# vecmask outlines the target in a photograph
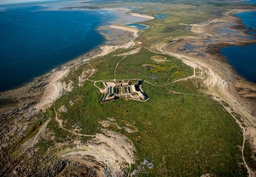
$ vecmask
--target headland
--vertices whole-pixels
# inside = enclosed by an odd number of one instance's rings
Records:
[[[62,66],[41,77],[24,87],[15,90],[2,93],[1,97],[5,102],[1,110],[5,112],[1,117],[3,128],[2,132],[7,133],[2,144],[1,158],[19,164],[11,163],[7,168],[3,167],[5,173],[52,175],[71,173],[77,174],[92,173],[100,175],[134,176],[145,174],[163,176],[217,176],[226,175],[255,176],[253,153],[256,147],[255,114],[255,85],[239,77],[219,53],[220,47],[231,45],[245,45],[256,42],[250,40],[241,25],[241,21],[233,16],[234,11],[224,13],[212,12],[207,22],[190,24],[186,23],[187,19],[198,19],[198,14],[207,13],[191,5],[168,5],[164,4],[160,7],[167,12],[175,13],[164,18],[142,22],[149,27],[146,32],[138,35],[138,30],[124,26],[125,23],[112,24],[112,28],[106,26],[101,28],[110,30],[107,36],[109,43]],[[101,89],[112,93],[111,87],[104,87],[104,82],[112,80],[115,86],[120,84],[115,81],[126,81],[144,79],[143,88],[151,99],[142,103],[122,99],[104,104],[98,104],[102,99]],[[149,3],[145,13],[154,16],[157,9],[154,4]],[[28,164],[32,164],[30,169],[25,168]],[[123,13],[123,9],[114,9]],[[119,86],[123,89],[128,87]],[[179,21],[184,16],[184,20]],[[139,17],[148,17],[143,15]]]

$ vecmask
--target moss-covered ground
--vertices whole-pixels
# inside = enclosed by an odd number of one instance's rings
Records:
[[[63,104],[67,107],[68,113],[61,113],[61,119],[65,122],[64,126],[68,129],[73,129],[73,124],[79,124],[82,128],[79,133],[86,134],[92,134],[99,133],[101,128],[100,121],[112,117],[116,119],[119,126],[123,126],[129,124],[139,131],[133,133],[128,133],[113,126],[108,128],[121,133],[132,140],[135,145],[137,151],[135,154],[137,158],[136,165],[133,166],[134,170],[145,158],[155,164],[153,169],[146,168],[141,175],[146,174],[154,176],[199,176],[207,173],[214,174],[218,176],[246,176],[246,171],[242,163],[240,147],[242,144],[242,133],[239,127],[234,120],[224,109],[220,104],[209,97],[203,95],[190,79],[175,83],[171,83],[174,79],[170,77],[177,71],[185,73],[184,77],[192,75],[192,69],[182,63],[177,58],[162,55],[167,60],[162,63],[158,63],[151,58],[157,54],[143,48],[139,53],[128,56],[120,63],[116,73],[119,79],[139,78],[148,81],[143,83],[143,89],[151,99],[146,102],[129,101],[122,99],[117,100],[103,104],[100,103],[102,95],[92,81],[86,81],[82,87],[75,88],[73,92],[67,94],[56,101],[56,110]],[[95,60],[90,63],[97,71],[90,79],[92,80],[113,79],[115,66],[123,57],[117,57],[113,54]],[[55,132],[58,139],[70,139],[68,133],[63,130],[59,129],[57,123],[51,122],[48,127]],[[167,69],[160,69],[156,72],[152,72],[145,64],[162,67]],[[175,94],[170,91],[178,91],[185,94]],[[74,105],[68,104],[71,99]],[[48,147],[48,144],[42,148]]]
[[[204,174],[213,174],[217,176],[247,176],[247,172],[242,162],[241,148],[242,144],[242,132],[231,116],[224,109],[220,104],[209,97],[204,95],[200,90],[203,85],[200,79],[189,79],[174,83],[173,81],[193,75],[193,70],[174,57],[153,53],[143,47],[139,53],[127,56],[119,65],[115,71],[116,64],[124,57],[116,55],[127,52],[127,50],[119,50],[111,54],[90,61],[90,67],[88,64],[72,70],[66,81],[74,80],[76,88],[72,92],[65,95],[56,101],[56,109],[65,104],[69,112],[60,114],[60,118],[64,121],[64,126],[68,129],[73,129],[73,125],[80,125],[81,129],[79,133],[92,135],[101,131],[100,121],[114,116],[119,126],[130,125],[139,131],[133,133],[128,133],[112,125],[108,128],[121,133],[132,140],[137,150],[135,154],[137,159],[134,169],[146,158],[154,164],[154,169],[146,168],[139,176],[200,176]],[[222,13],[233,8],[242,8],[250,6],[219,1],[202,0],[186,1],[157,1],[157,3],[148,0],[140,2],[129,2],[112,1],[107,4],[103,1],[97,1],[97,7],[133,7],[132,11],[153,16],[161,15],[165,18],[159,18],[141,23],[150,26],[147,29],[140,31],[138,41],[142,42],[143,46],[150,47],[158,43],[170,40],[173,38],[188,35],[195,35],[189,31],[189,24],[205,22],[222,16]],[[150,98],[146,103],[121,99],[103,104],[100,103],[102,96],[94,85],[93,81],[99,81],[95,84],[101,88],[101,81],[114,79],[116,72],[116,79],[144,79],[143,89]],[[72,141],[73,136],[61,129],[54,119],[48,125],[49,130],[54,132],[58,142]],[[86,81],[82,87],[77,87],[78,77],[84,71],[92,67],[97,71]],[[54,145],[50,142],[39,141],[38,146],[43,153],[49,147]],[[248,144],[245,153],[247,160],[251,157]],[[153,59],[164,59],[164,62],[158,62]],[[84,143],[89,138],[82,138]],[[70,106],[69,101],[75,102]],[[253,161],[249,159],[251,167]]]

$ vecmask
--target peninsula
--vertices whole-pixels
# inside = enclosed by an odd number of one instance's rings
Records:
[[[0,137],[1,141],[0,156],[0,176],[166,176],[199,176],[203,177],[218,176],[256,176],[256,84],[248,81],[237,73],[220,53],[220,49],[227,46],[244,46],[256,44],[256,40],[252,37],[253,29],[248,29],[235,14],[242,12],[255,11],[255,5],[247,4],[243,1],[191,0],[170,0],[154,2],[149,0],[138,1],[89,1],[85,0],[74,4],[70,2],[60,6],[58,2],[50,3],[49,9],[72,10],[105,10],[118,16],[110,23],[99,27],[99,32],[106,38],[106,42],[94,50],[64,64],[44,75],[37,77],[31,82],[16,89],[0,93]],[[146,25],[144,30],[126,25],[131,23]]]

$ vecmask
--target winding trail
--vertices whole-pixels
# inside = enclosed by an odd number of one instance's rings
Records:
[[[116,81],[116,71],[120,63],[126,58],[127,58],[127,55],[126,55],[116,64],[114,72],[114,81]]]
[[[184,55],[178,54],[172,52],[164,51],[164,50],[162,46],[161,47],[157,47],[157,50],[161,52],[161,54],[164,54],[176,57],[183,61],[186,64],[192,67],[193,69],[193,75],[187,77],[172,81],[172,82],[160,85],[149,82],[151,81],[144,80],[144,82],[157,87],[161,87],[169,85],[178,82],[194,78],[198,78],[196,75],[196,68],[206,68],[208,69],[204,71],[207,73],[207,80],[206,84],[208,88],[208,90],[215,100],[219,102],[225,109],[235,120],[236,122],[242,130],[243,134],[243,142],[241,148],[241,153],[243,162],[248,172],[249,176],[250,177],[254,176],[251,174],[253,174],[251,170],[248,166],[245,159],[244,154],[246,135],[245,136],[246,131],[242,124],[239,121],[225,105],[223,105],[222,100],[225,101],[225,98],[224,98],[219,95],[218,94],[214,88],[218,86],[218,81],[220,80],[219,75],[218,77],[216,73],[214,73],[212,69],[205,64],[193,58]],[[82,134],[69,130],[64,127],[63,126],[62,122],[63,121],[58,118],[58,114],[55,107],[55,101],[54,103],[55,119],[58,123],[59,127],[68,132],[75,135],[80,136],[96,138],[96,135],[90,135]],[[92,82],[93,82],[95,87],[99,89],[101,89],[95,84],[98,82],[103,82],[107,80],[90,80],[90,77],[95,73],[96,69],[89,63],[88,64],[92,69],[92,73],[85,79]],[[117,69],[122,61],[130,54],[128,51],[116,65],[114,71],[114,77],[113,81],[116,81],[116,73]],[[199,95],[180,92],[169,90],[170,93],[182,95],[192,95],[199,96]],[[114,143],[110,142],[112,147],[117,147]],[[124,152],[120,153],[127,158],[128,158]],[[102,138],[106,141],[109,142],[106,138]],[[128,161],[129,165],[132,163]],[[153,51],[151,52],[158,53],[154,51]],[[139,78],[133,78],[135,79],[133,80],[137,79]],[[38,133],[36,137],[40,134]],[[128,79],[124,79],[122,80],[126,80]]]
[[[31,142],[30,147],[32,145],[33,147],[36,143],[37,140],[38,142],[38,138],[41,133],[41,132],[45,131],[48,124],[51,120],[53,118],[51,118],[47,120],[41,127],[37,134],[34,138],[32,144]]]
[[[241,149],[242,156],[243,162],[248,172],[249,176],[250,177],[252,177],[252,173],[251,170],[247,164],[245,159],[244,154],[245,142],[246,138],[245,133],[245,129],[242,125],[239,120],[236,119],[236,118],[229,109],[226,108],[225,105],[224,106],[220,99],[218,99],[212,91],[213,90],[209,90],[211,91],[214,98],[214,100],[215,100],[221,104],[230,115],[234,118],[236,122],[242,130],[243,132],[243,141]]]
[[[58,123],[59,127],[66,131],[70,133],[78,136],[89,137],[96,137],[96,135],[90,135],[82,134],[69,130],[64,127],[63,128],[62,120],[58,119],[58,114],[56,110],[55,102],[54,100],[54,105],[55,119]],[[96,70],[95,69],[89,62],[88,64],[92,69],[92,73],[85,79],[87,80],[94,74]]]
[[[55,115],[55,119],[58,123],[60,128],[61,128],[66,131],[70,133],[78,136],[91,137],[97,137],[94,135],[89,135],[77,133],[73,131],[69,130],[64,127],[63,128],[62,120],[58,119],[58,114],[55,107],[55,101],[54,103],[54,109]]]
[[[189,61],[186,61],[185,63],[193,68],[193,75],[189,76],[179,79],[173,81],[169,83],[163,84],[155,84],[147,80],[145,80],[143,81],[149,84],[157,87],[161,87],[173,84],[174,83],[194,78],[199,78],[196,75],[196,66],[198,66],[193,64]],[[138,49],[135,49],[125,53],[117,55],[118,56],[123,56],[123,57],[116,65],[114,71],[114,79],[110,80],[111,81],[116,82],[116,72],[118,67],[123,60],[127,58],[127,54],[128,55],[134,54],[139,52],[141,48],[136,48]],[[95,87],[100,90],[103,90],[97,86],[96,83],[99,82],[103,82],[107,80],[95,80],[85,79],[92,82],[93,82]],[[169,92],[171,92],[175,94],[192,95],[198,96],[200,95],[186,93],[174,91],[173,90],[169,90]],[[161,54],[161,53],[154,51],[146,47],[145,48],[152,52],[157,54]],[[130,78],[129,80],[139,80],[139,78]],[[128,79],[118,79],[121,80],[126,80]],[[95,69],[90,65],[93,69],[95,72]],[[184,58],[183,60],[185,60]]]
[[[116,55],[117,56],[123,56],[123,58],[116,64],[114,72],[114,81],[116,81],[116,71],[120,63],[126,58],[127,58],[127,55],[130,55],[138,53],[140,51],[141,47],[137,48],[133,50],[126,52],[122,54]]]
[[[249,176],[249,177],[253,177],[252,172],[252,171],[249,167],[245,159],[244,154],[245,143],[246,137],[245,133],[246,131],[242,124],[237,119],[231,112],[231,110],[226,107],[221,101],[225,101],[225,99],[217,94],[214,90],[214,88],[218,86],[218,80],[220,80],[216,73],[214,73],[212,69],[205,64],[196,60],[196,59],[183,55],[177,54],[172,52],[164,51],[163,45],[164,46],[165,44],[161,45],[163,46],[157,47],[156,46],[157,50],[158,50],[164,54],[170,55],[180,59],[186,64],[194,68],[194,74],[190,77],[195,77],[195,70],[196,66],[198,66],[209,69],[206,71],[209,78],[206,78],[209,80],[206,84],[210,93],[214,98],[214,100],[218,101],[229,114],[234,118],[236,122],[242,130],[243,134],[243,141],[241,149],[241,151],[243,162],[248,172]]]

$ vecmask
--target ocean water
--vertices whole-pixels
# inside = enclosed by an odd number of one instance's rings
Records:
[[[254,12],[246,12],[235,14],[235,16],[240,17],[238,18],[242,19],[242,23],[246,25],[248,31],[247,33],[252,35],[255,36],[256,36],[256,11],[252,11]],[[254,30],[252,31],[249,30],[250,27],[251,28]]]
[[[231,46],[221,49],[221,53],[226,56],[228,61],[234,68],[238,74],[250,81],[256,83],[256,44],[252,44],[254,45],[244,46]]]
[[[101,25],[105,25],[109,22],[117,18],[116,16],[107,11],[99,10],[58,10],[50,11],[41,6],[26,5],[21,6],[14,5],[10,6],[1,6],[0,17],[0,91],[8,90],[20,86],[36,77],[41,75],[60,65],[96,48],[96,47],[105,42],[104,37],[96,29]]]
[[[247,4],[256,4],[256,0],[251,0],[249,1],[244,2]]]
[[[246,46],[229,46],[221,49],[220,53],[225,56],[227,60],[236,71],[237,73],[249,81],[256,83],[256,44],[252,45]],[[242,19],[243,24],[245,24],[247,28],[247,29],[251,28],[256,31],[256,11],[252,12],[245,12],[236,14],[234,15]],[[254,32],[249,31],[246,33],[250,34],[255,37],[256,33]]]

